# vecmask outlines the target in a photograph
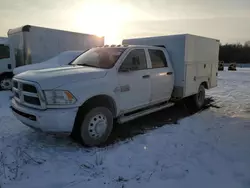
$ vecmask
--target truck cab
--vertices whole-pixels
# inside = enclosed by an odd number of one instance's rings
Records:
[[[152,109],[146,113],[150,113],[164,107],[169,106],[169,101],[171,97],[174,85],[174,74],[169,56],[166,50],[160,47],[135,45],[131,46],[107,47],[94,48],[84,53],[73,62],[71,66],[59,68],[30,71],[16,75],[13,79],[13,89],[14,97],[12,100],[12,109],[17,118],[30,127],[48,132],[70,132],[76,135],[85,135],[80,137],[85,144],[90,145],[94,145],[102,143],[106,140],[112,129],[113,123],[113,119],[117,119],[121,123],[131,120],[144,115],[143,110]],[[93,117],[81,119],[90,113]]]

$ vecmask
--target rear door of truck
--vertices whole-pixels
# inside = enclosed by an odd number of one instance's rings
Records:
[[[172,94],[174,83],[174,74],[171,66],[169,63],[171,62],[167,62],[166,54],[163,52],[165,51],[160,48],[156,48],[152,47],[153,48],[148,48],[147,53],[148,58],[147,58],[150,62],[150,66],[149,68],[150,72],[151,92],[150,101],[153,105],[154,104],[169,100]]]

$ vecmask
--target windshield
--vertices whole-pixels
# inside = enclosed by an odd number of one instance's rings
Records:
[[[127,48],[94,48],[87,51],[78,57],[72,64],[75,65],[87,66],[101,68],[107,69],[112,68],[121,55],[126,49]]]
[[[73,61],[84,52],[78,51],[66,51],[64,52],[63,52],[56,56],[52,57],[52,58],[45,61],[42,63],[46,63],[51,64],[56,63],[60,65],[67,65],[71,63]]]
[[[10,51],[9,46],[2,44],[0,44],[0,59],[5,59],[10,58]]]

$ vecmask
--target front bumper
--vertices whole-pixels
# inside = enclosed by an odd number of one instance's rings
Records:
[[[15,116],[24,124],[32,128],[40,130],[46,132],[59,132],[68,133],[72,132],[76,115],[78,110],[78,108],[56,109],[38,110],[31,108],[26,107],[19,104],[13,99],[12,98],[11,105],[12,111]]]

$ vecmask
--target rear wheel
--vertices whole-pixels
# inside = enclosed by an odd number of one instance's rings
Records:
[[[79,135],[77,135],[77,136],[84,145],[91,146],[97,146],[102,144],[105,143],[112,131],[113,127],[113,116],[111,111],[106,107],[95,107],[85,112],[87,113],[82,113],[80,120],[78,123],[78,131],[74,133]]]
[[[198,91],[198,93],[194,95],[192,99],[193,99],[193,103],[197,109],[200,109],[204,106],[205,102],[205,87],[202,85],[200,85]]]
[[[11,90],[12,86],[12,79],[7,77],[6,77],[0,80],[0,90]]]

